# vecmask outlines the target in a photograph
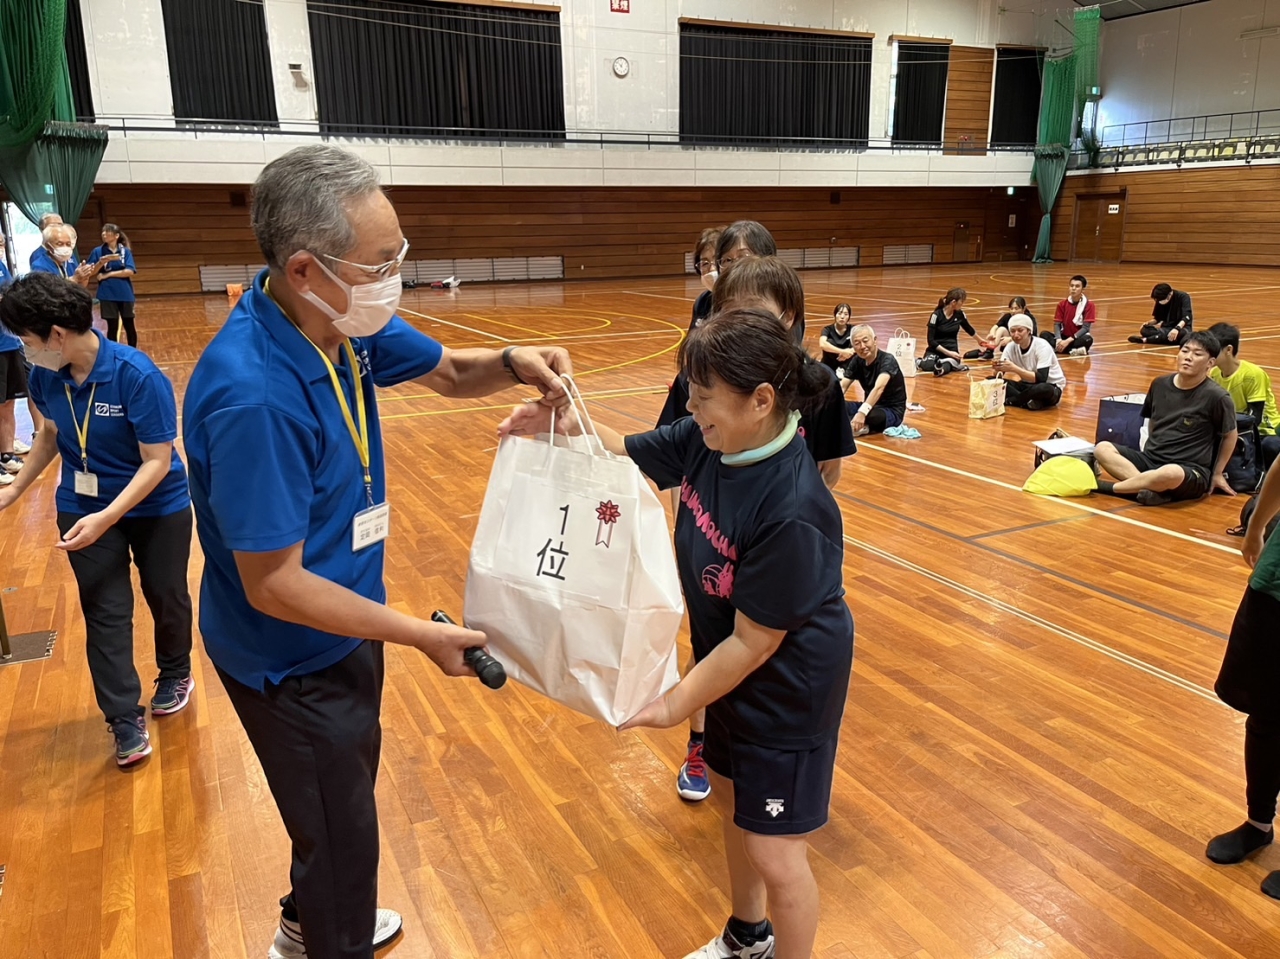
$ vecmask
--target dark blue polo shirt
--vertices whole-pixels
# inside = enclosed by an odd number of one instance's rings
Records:
[[[23,349],[23,344],[21,339],[7,329],[4,325],[0,323],[0,352],[6,352]],[[0,253],[0,295],[3,295],[3,287],[12,280],[12,276]]]
[[[123,260],[109,260],[98,274],[99,280],[97,292],[98,299],[118,303],[135,301],[135,295],[131,277],[112,278],[110,273],[125,270],[137,270],[131,250],[122,244],[117,244],[117,252],[123,255]],[[104,257],[111,254],[110,248],[104,244],[93,250],[88,260],[88,264],[96,264]]]
[[[57,426],[57,447],[62,459],[61,483],[55,496],[58,511],[82,516],[103,510],[122,492],[143,464],[138,444],[173,442],[177,435],[177,414],[173,384],[144,353],[108,340],[96,331],[100,353],[85,383],[76,386],[68,366],[57,372],[34,366],[29,377],[29,397],[40,412]],[[189,507],[190,501],[185,469],[176,449],[172,453],[169,473],[144,500],[126,514],[126,518],[167,516]],[[73,473],[83,469],[76,425],[84,423],[88,411],[88,469],[98,477],[98,497],[92,498],[76,494]],[[65,388],[72,389],[69,404]]]
[[[200,541],[206,559],[200,602],[200,627],[210,659],[239,682],[259,690],[288,676],[317,672],[345,658],[362,640],[281,621],[254,610],[247,599],[233,552],[273,552],[305,541],[303,564],[310,571],[376,602],[385,602],[383,542],[353,552],[352,525],[356,514],[368,507],[360,462],[321,355],[264,291],[265,270],[241,299],[195,366],[184,398],[184,434]],[[377,335],[351,341],[359,361],[368,419],[371,472],[375,502],[385,502],[385,467],[375,390],[424,376],[439,365],[442,346],[396,317]],[[343,354],[337,370],[353,416],[356,411],[354,378]]]

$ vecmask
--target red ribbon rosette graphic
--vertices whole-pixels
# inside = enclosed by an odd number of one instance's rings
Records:
[[[621,514],[618,506],[611,501],[602,501],[596,511],[599,522],[595,545],[604,545],[607,549],[610,545],[613,527],[619,519]]]

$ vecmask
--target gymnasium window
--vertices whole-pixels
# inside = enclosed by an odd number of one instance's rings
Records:
[[[1036,141],[1042,82],[1044,51],[1031,48],[1000,48],[997,52],[992,119],[991,142],[996,145],[1034,145]]]
[[[161,0],[175,117],[179,122],[269,126],[277,125],[277,115],[263,3],[244,0]],[[128,64],[118,66],[127,73]]]
[[[764,146],[862,147],[867,144],[869,121],[872,43],[871,38],[687,23],[680,23],[680,133],[682,141]]]
[[[950,50],[947,44],[895,42],[895,76],[891,136],[894,144],[905,144],[941,146]]]
[[[321,130],[330,134],[391,135],[525,139],[563,138],[566,133],[559,12],[409,0],[390,2],[367,0],[307,0]]]
[[[87,58],[87,49],[79,0],[68,0],[66,11],[66,22],[64,40],[70,77],[72,96],[76,119],[82,122],[94,122],[95,116],[90,85]]]

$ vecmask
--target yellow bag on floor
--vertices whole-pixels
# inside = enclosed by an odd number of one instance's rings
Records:
[[[1023,487],[1024,491],[1038,495],[1064,497],[1085,496],[1097,489],[1097,479],[1090,465],[1078,457],[1067,455],[1059,455],[1047,459],[1030,475]]]
[[[976,380],[970,377],[969,418],[976,419],[987,419],[1005,415],[1006,384],[1003,378]]]

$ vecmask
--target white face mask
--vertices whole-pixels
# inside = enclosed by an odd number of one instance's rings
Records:
[[[66,261],[70,259],[73,253],[73,248],[69,246],[59,246],[52,249],[54,257],[62,261]]]
[[[33,348],[24,343],[24,351],[27,361],[33,365],[56,372],[68,364],[64,359],[61,351],[54,351],[45,347]]]
[[[704,286],[708,292],[714,292],[714,287],[719,275],[718,271],[712,270],[702,274],[701,279]]]
[[[317,256],[316,262],[329,278],[347,293],[348,302],[346,314],[336,311],[312,291],[307,291],[301,295],[333,320],[333,324],[338,331],[349,337],[365,337],[374,335],[384,328],[395,313],[402,295],[402,283],[399,274],[372,283],[353,285],[346,283],[326,267]]]

